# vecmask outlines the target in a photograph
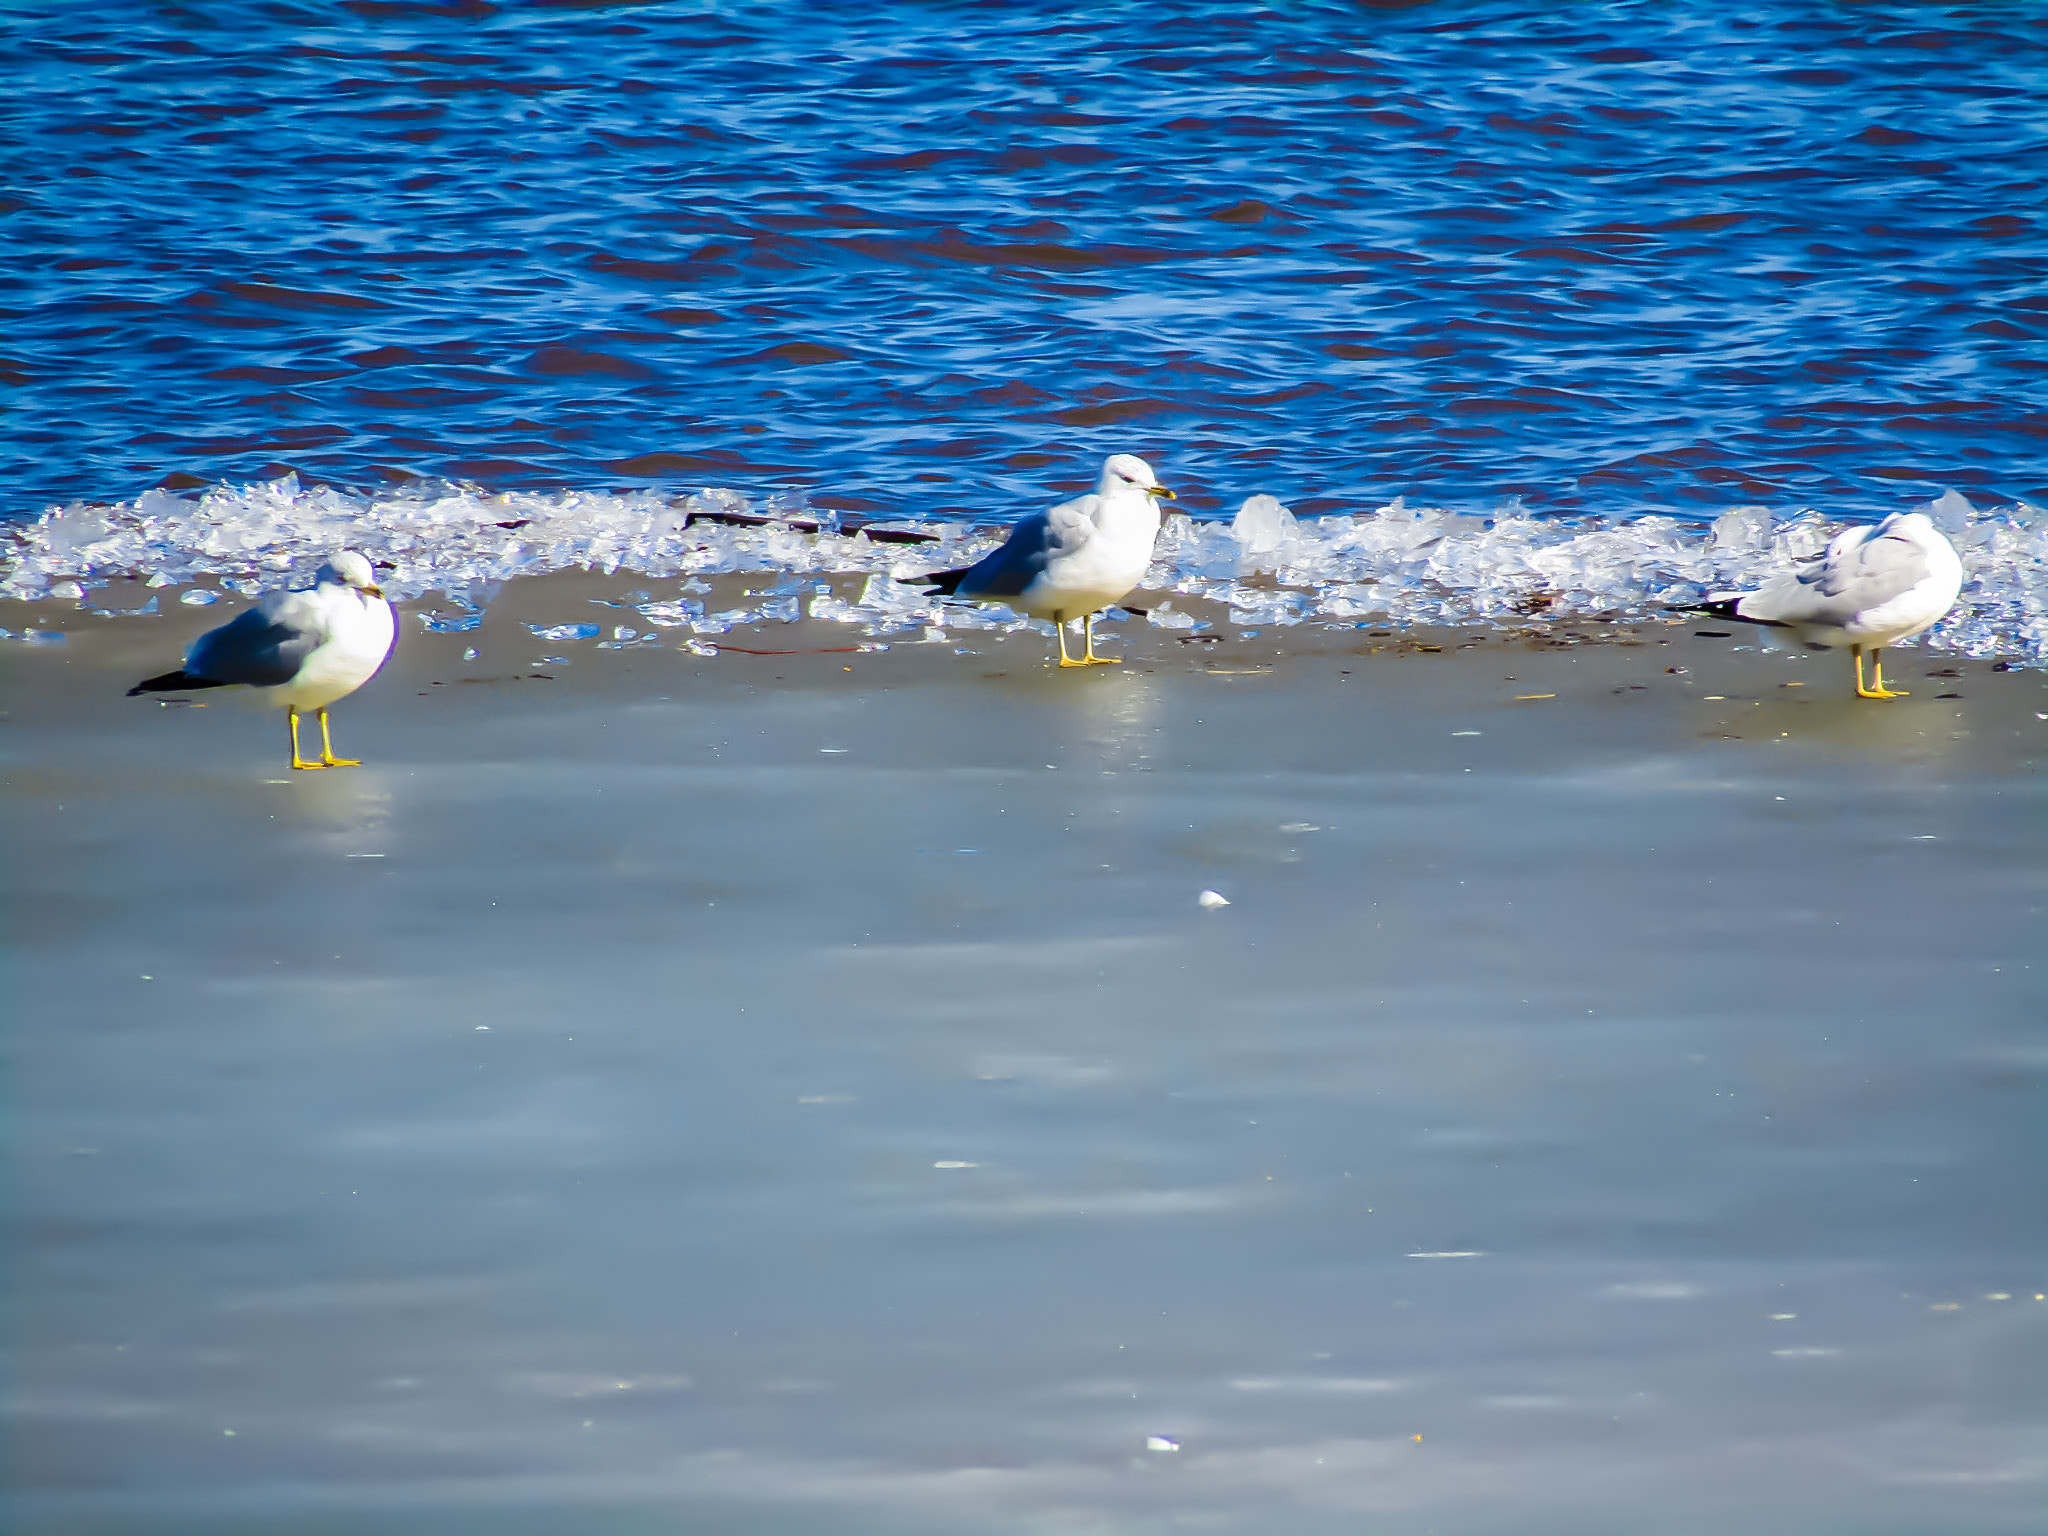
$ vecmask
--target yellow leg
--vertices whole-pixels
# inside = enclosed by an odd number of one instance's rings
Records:
[[[1120,658],[1101,658],[1094,653],[1092,643],[1092,624],[1093,614],[1091,613],[1084,618],[1085,653],[1084,651],[1084,664],[1122,664]]]
[[[1059,666],[1064,667],[1076,667],[1089,665],[1085,659],[1075,659],[1070,656],[1067,648],[1065,622],[1064,618],[1055,618],[1060,655]]]
[[[323,748],[321,767],[346,766],[360,766],[360,760],[340,759],[333,754],[329,732],[328,712],[323,706],[317,713],[321,733]]]
[[[1886,699],[1907,696],[1907,691],[1887,689],[1882,678],[1881,659],[1882,646],[1872,651],[1872,684],[1867,689],[1864,685],[1862,663],[1862,647],[1854,644],[1852,651],[1856,675],[1856,689],[1858,697],[1874,699]]]
[[[299,715],[296,707],[288,707],[288,720],[291,750],[291,768],[297,770],[316,770],[325,767],[324,763],[305,760],[301,755],[299,737]]]

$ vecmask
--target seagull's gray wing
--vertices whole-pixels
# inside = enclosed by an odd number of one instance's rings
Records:
[[[1094,498],[1086,496],[1018,520],[1003,545],[972,567],[959,585],[959,595],[977,597],[1008,597],[1021,595],[1054,559],[1075,553],[1095,535],[1096,527],[1084,506]]]
[[[1857,616],[1908,592],[1931,574],[1927,553],[1910,539],[1884,534],[1879,526],[1848,531],[1837,537],[1825,555],[1804,569],[1778,579],[1742,601],[1737,610],[1742,617],[1781,624],[1847,625]]]
[[[307,593],[279,592],[266,594],[257,604],[227,624],[202,635],[189,652],[185,669],[190,675],[225,684],[280,686],[296,677],[308,655],[327,638],[327,627]]]

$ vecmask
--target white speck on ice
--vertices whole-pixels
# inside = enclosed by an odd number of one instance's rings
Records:
[[[1153,1435],[1148,1435],[1146,1439],[1146,1450],[1156,1452],[1177,1452],[1180,1448],[1179,1442],[1165,1436]]]
[[[950,1160],[936,1161],[932,1166],[936,1169],[971,1169],[980,1167],[978,1163],[968,1161]]]
[[[1229,900],[1218,892],[1212,889],[1205,889],[1199,893],[1197,899],[1198,905],[1205,910],[1213,910],[1223,908],[1231,904]]]

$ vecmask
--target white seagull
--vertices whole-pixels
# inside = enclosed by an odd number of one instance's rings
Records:
[[[1119,453],[1106,460],[1095,491],[1018,520],[1003,545],[972,567],[896,579],[964,598],[1003,603],[1030,616],[1055,622],[1062,667],[1111,663],[1118,659],[1097,657],[1092,648],[1092,614],[1120,600],[1138,584],[1150,562],[1161,519],[1156,498],[1175,499],[1142,458]],[[1084,622],[1084,657],[1075,660],[1068,654],[1065,624],[1077,618]]]
[[[269,592],[231,622],[202,634],[190,648],[183,669],[148,679],[129,689],[129,696],[240,685],[258,690],[265,705],[287,709],[293,769],[306,770],[359,765],[359,760],[341,759],[332,754],[326,706],[357,689],[381,668],[396,642],[393,610],[374,581],[371,564],[361,553],[344,550],[321,566],[310,589]],[[299,744],[299,712],[306,708],[318,713],[323,752],[318,762],[303,759]]]
[[[1858,697],[1887,700],[1905,693],[1884,687],[1880,651],[1886,645],[1925,629],[1946,614],[1955,603],[1962,582],[1962,567],[1955,550],[1924,513],[1898,513],[1877,524],[1851,528],[1835,536],[1825,551],[1751,593],[1717,593],[1698,610],[1724,618],[1791,629],[1806,646],[1822,650],[1847,644],[1853,653]],[[1872,655],[1872,685],[1864,686],[1862,656],[1867,649]]]

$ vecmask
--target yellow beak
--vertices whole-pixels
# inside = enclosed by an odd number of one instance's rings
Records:
[[[1174,492],[1164,486],[1156,485],[1148,489],[1148,494],[1170,500],[1178,500]]]
[[[370,596],[376,597],[381,599],[384,596],[380,586],[374,585],[368,585],[361,589]]]

